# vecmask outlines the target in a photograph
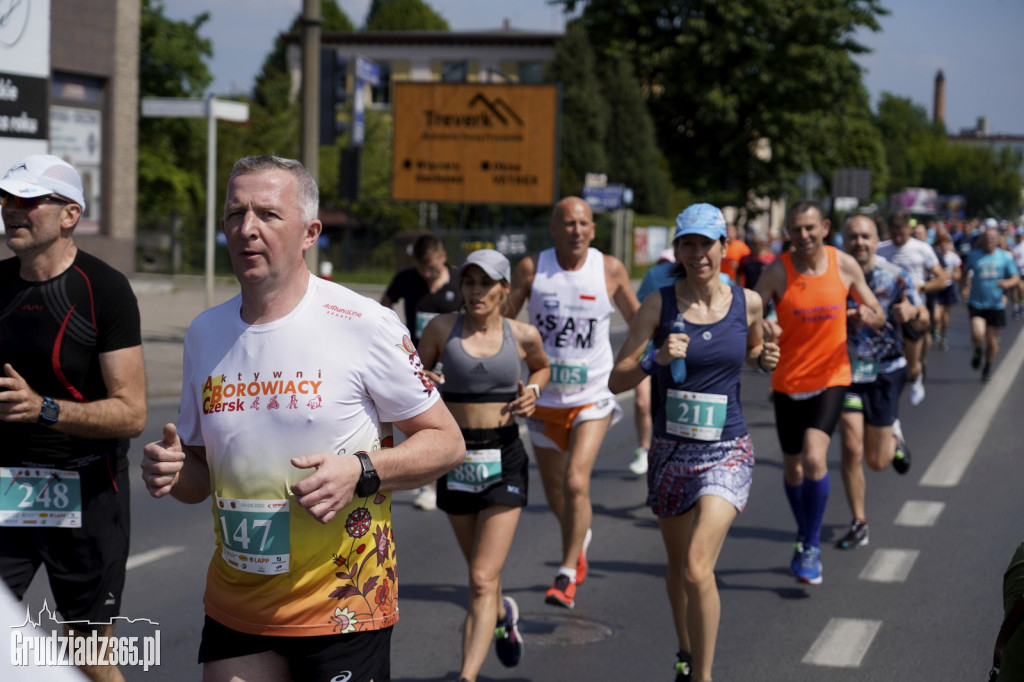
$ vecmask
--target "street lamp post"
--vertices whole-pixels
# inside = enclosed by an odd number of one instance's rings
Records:
[[[205,260],[206,292],[206,308],[212,307],[213,302],[215,238],[216,160],[216,123],[217,119],[238,122],[248,121],[249,111],[248,104],[220,99],[211,96],[204,99],[147,97],[142,99],[142,113],[143,117],[172,118],[206,118],[208,123],[207,158]]]

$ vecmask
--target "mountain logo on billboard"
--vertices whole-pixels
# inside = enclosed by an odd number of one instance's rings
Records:
[[[500,98],[495,99],[493,102],[488,100],[483,94],[479,93],[468,103],[471,109],[480,102],[489,110],[505,125],[509,125],[509,119],[513,119],[520,127],[524,125],[523,121],[511,107]]]
[[[444,113],[429,109],[425,112],[428,126],[439,126],[453,128],[479,129],[490,128],[496,126],[496,121],[505,126],[509,126],[514,122],[520,127],[524,126],[524,122],[514,109],[501,98],[491,100],[481,93],[477,93],[468,103],[469,113]]]
[[[17,44],[23,35],[28,22],[30,6],[29,0],[0,0],[0,45],[7,47],[12,47]]]

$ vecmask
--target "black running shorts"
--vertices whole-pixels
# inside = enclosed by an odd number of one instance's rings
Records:
[[[501,449],[501,478],[482,491],[472,492],[451,489],[454,473],[443,475],[437,482],[437,506],[446,513],[458,515],[476,513],[494,505],[506,505],[514,507],[526,507],[528,493],[528,473],[529,461],[516,424],[495,429],[463,429],[462,433],[466,444],[467,451],[494,449]]]
[[[974,318],[976,317],[984,319],[987,327],[998,328],[1002,328],[1006,326],[1006,314],[1005,309],[983,309],[968,305],[969,317]]]
[[[905,366],[892,372],[880,373],[874,382],[862,384],[851,384],[844,400],[843,412],[862,412],[866,423],[873,426],[880,427],[892,426],[898,416],[899,399],[907,377],[907,368]]]
[[[802,400],[795,400],[786,394],[774,392],[773,399],[777,433],[782,451],[787,455],[800,455],[804,450],[805,432],[809,429],[817,429],[831,436],[838,421],[848,386],[835,386],[826,389],[821,393]]]
[[[203,627],[198,658],[199,664],[269,652],[274,652],[287,660],[293,681],[330,682],[337,679],[352,682],[391,682],[390,654],[392,627],[376,630],[303,637],[252,635],[236,631],[207,616]]]
[[[82,528],[0,528],[0,574],[16,597],[21,600],[41,564],[46,566],[50,586],[58,609],[64,620],[102,622],[119,615],[129,549],[130,527],[130,505],[129,478],[126,458],[117,458],[119,471],[110,472],[104,460],[81,471],[83,505]],[[76,624],[76,629],[90,629],[84,624]]]

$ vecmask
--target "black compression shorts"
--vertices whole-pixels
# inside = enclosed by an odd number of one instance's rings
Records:
[[[800,455],[804,450],[805,432],[809,429],[817,429],[831,436],[838,421],[848,386],[835,386],[826,389],[822,392],[807,399],[795,400],[785,393],[773,392],[773,399],[777,433],[782,451],[787,455]]]
[[[488,507],[499,504],[515,507],[526,507],[528,493],[528,456],[519,435],[518,426],[512,425],[496,429],[463,429],[462,432],[468,452],[500,448],[501,478],[489,484],[485,489],[475,492],[453,489],[457,487],[474,487],[473,481],[460,480],[459,468],[437,480],[437,506],[448,514],[467,514],[476,513]]]

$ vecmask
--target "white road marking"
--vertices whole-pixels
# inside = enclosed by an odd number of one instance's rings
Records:
[[[1003,358],[991,379],[956,427],[942,449],[929,466],[921,480],[919,485],[934,487],[952,487],[958,484],[963,474],[976,452],[997,410],[1015,379],[1024,360],[1024,333],[1019,333],[1013,345]]]
[[[907,500],[904,504],[894,521],[895,525],[915,527],[930,527],[935,525],[939,516],[945,508],[945,502]]]
[[[892,583],[905,582],[919,554],[919,550],[877,549],[873,554],[859,576],[860,579],[876,582]]]
[[[854,619],[832,618],[803,659],[803,663],[822,666],[853,668],[858,667],[882,624],[882,621]]]
[[[129,570],[157,561],[185,550],[184,546],[165,546],[137,554],[130,555],[126,563],[126,568]]]

